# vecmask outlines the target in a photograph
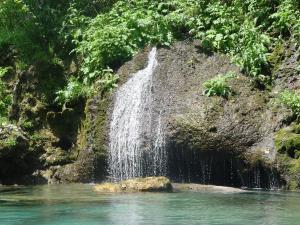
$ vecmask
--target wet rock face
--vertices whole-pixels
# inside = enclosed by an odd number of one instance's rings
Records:
[[[160,50],[159,59],[160,65],[156,73],[157,96],[164,96],[160,103],[165,112],[165,121],[167,125],[167,131],[169,162],[169,176],[178,181],[190,181],[223,185],[238,186],[269,187],[275,178],[269,175],[269,169],[264,169],[264,164],[275,159],[275,149],[272,137],[273,130],[282,122],[281,116],[273,115],[268,108],[269,96],[267,92],[258,90],[251,85],[251,81],[240,73],[237,67],[231,64],[227,57],[214,54],[207,54],[194,44],[186,44],[178,43],[172,50],[164,49]],[[230,85],[235,94],[227,99],[220,97],[208,97],[203,95],[203,83],[219,74],[224,74],[228,72],[236,72],[237,78],[231,80]]]
[[[273,132],[281,127],[285,121],[286,116],[290,114],[280,107],[275,110],[269,92],[255,88],[249,78],[242,75],[237,67],[230,63],[230,59],[222,55],[206,52],[195,42],[177,42],[170,49],[164,48],[158,49],[157,59],[159,64],[154,74],[152,87],[154,117],[161,117],[165,128],[164,133],[167,143],[169,176],[175,181],[189,181],[218,184],[218,185],[268,187],[277,183],[277,176],[271,166],[276,154],[273,138]],[[235,94],[226,99],[219,97],[208,97],[203,94],[203,83],[219,74],[224,74],[228,72],[236,73],[237,77],[228,82]],[[136,57],[131,62],[124,65],[119,71],[120,77],[126,77],[133,72],[136,64],[141,64],[141,57]]]
[[[188,44],[178,43],[172,50],[161,49],[158,59],[160,64],[156,74],[156,95],[158,100],[165,112],[169,139],[177,145],[182,145],[187,146],[191,149],[195,149],[209,151],[227,150],[237,152],[242,152],[246,150],[262,139],[266,133],[272,129],[272,125],[263,119],[268,117],[265,106],[268,99],[267,94],[252,87],[250,80],[240,74],[238,68],[232,65],[227,57],[214,54],[205,54],[202,49],[194,44]],[[203,95],[203,83],[208,80],[219,74],[224,74],[228,72],[233,72],[237,74],[237,78],[232,80],[230,85],[236,94],[227,100],[221,97],[208,97]],[[164,96],[163,100],[159,96]]]

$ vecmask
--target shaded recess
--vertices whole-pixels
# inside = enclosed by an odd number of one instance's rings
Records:
[[[282,182],[277,171],[271,167],[265,165],[263,161],[258,161],[253,165],[248,162],[240,156],[233,153],[221,151],[212,153],[213,152],[198,152],[200,151],[181,148],[174,148],[174,145],[171,152],[169,152],[168,165],[168,177],[174,182],[210,184],[216,185],[238,187],[252,188],[275,189],[280,187]]]

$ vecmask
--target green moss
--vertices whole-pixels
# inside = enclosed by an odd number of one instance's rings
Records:
[[[105,133],[107,117],[107,112],[109,101],[107,98],[102,98],[104,99],[101,99],[98,107],[98,111],[95,118],[93,119],[90,117],[87,121],[88,130],[95,132],[88,138],[94,137],[95,139],[95,146],[96,146],[95,150],[97,154],[102,155],[106,155],[105,142]]]
[[[300,172],[300,134],[298,134],[299,124],[292,124],[290,127],[284,128],[278,131],[275,135],[275,147],[279,154],[277,156],[277,160],[279,164],[280,169],[283,176],[286,181],[286,188],[290,190],[295,190],[300,188],[300,182],[299,178]]]
[[[86,116],[82,122],[78,138],[77,137],[78,153],[78,163],[73,165],[82,172],[79,173],[84,173],[84,176],[91,176],[88,165],[93,164],[92,170],[97,169],[95,170],[99,171],[96,175],[98,179],[103,179],[105,172],[105,167],[107,156],[106,138],[107,130],[107,112],[110,99],[106,96],[97,95],[92,99],[87,100],[85,112]],[[86,164],[84,169],[82,164]],[[87,151],[87,149],[91,149],[92,151]]]
[[[300,124],[295,124],[293,127],[293,132],[297,134],[300,134]]]
[[[276,133],[275,138],[275,145],[278,152],[282,154],[286,154],[292,158],[295,158],[296,153],[300,150],[300,134],[294,133],[294,128],[288,127],[290,128],[286,128],[282,129]]]
[[[268,56],[268,60],[270,64],[273,67],[274,71],[278,69],[281,63],[284,58],[286,49],[283,42],[278,42],[274,48],[272,53]]]
[[[295,180],[291,180],[288,184],[287,188],[288,186],[288,190],[297,190],[298,188],[298,182]]]

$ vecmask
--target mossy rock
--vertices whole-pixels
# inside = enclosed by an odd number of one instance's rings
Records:
[[[277,159],[278,168],[284,181],[285,181],[285,185],[284,188],[288,190],[299,190],[300,186],[300,160],[291,158],[289,156],[281,154],[278,154],[276,161]]]
[[[298,129],[298,126],[292,126],[294,127],[290,127],[284,128],[275,133],[275,145],[278,152],[282,154],[286,154],[290,157],[295,159],[298,154],[299,149],[300,151],[300,134],[294,132]]]
[[[277,160],[280,171],[283,177],[286,182],[286,189],[295,190],[300,188],[300,142],[299,125],[297,124],[293,124],[290,126],[282,129],[275,133],[275,142],[276,148],[279,154],[277,156]]]
[[[269,61],[271,66],[272,66],[274,71],[275,71],[279,68],[281,64],[284,59],[286,49],[283,42],[279,42],[273,49],[272,53],[268,56],[268,61]]]
[[[2,125],[0,128],[0,183],[6,184],[10,184],[19,183],[24,181],[23,179],[25,175],[30,174],[34,169],[36,165],[36,159],[33,154],[30,150],[29,142],[28,138],[20,128],[14,125]]]
[[[172,191],[172,187],[171,183],[169,179],[165,177],[145,177],[147,178],[142,178],[130,179],[118,182],[119,183],[105,183],[96,185],[94,189],[98,192],[168,192]]]
[[[25,137],[25,135],[21,130],[21,129],[13,125],[6,125],[0,127],[0,158],[8,156],[17,154],[20,152],[24,152],[28,149],[29,145],[27,137]]]

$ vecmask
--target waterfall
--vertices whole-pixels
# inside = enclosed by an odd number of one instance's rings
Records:
[[[119,87],[116,93],[114,103],[110,126],[109,143],[108,172],[111,179],[115,181],[136,177],[159,175],[163,175],[166,171],[166,157],[164,141],[165,141],[163,129],[163,124],[161,120],[161,113],[154,115],[152,92],[153,91],[152,80],[154,72],[158,64],[156,57],[156,48],[153,48],[148,55],[148,65],[143,69],[134,74],[126,83]]]

